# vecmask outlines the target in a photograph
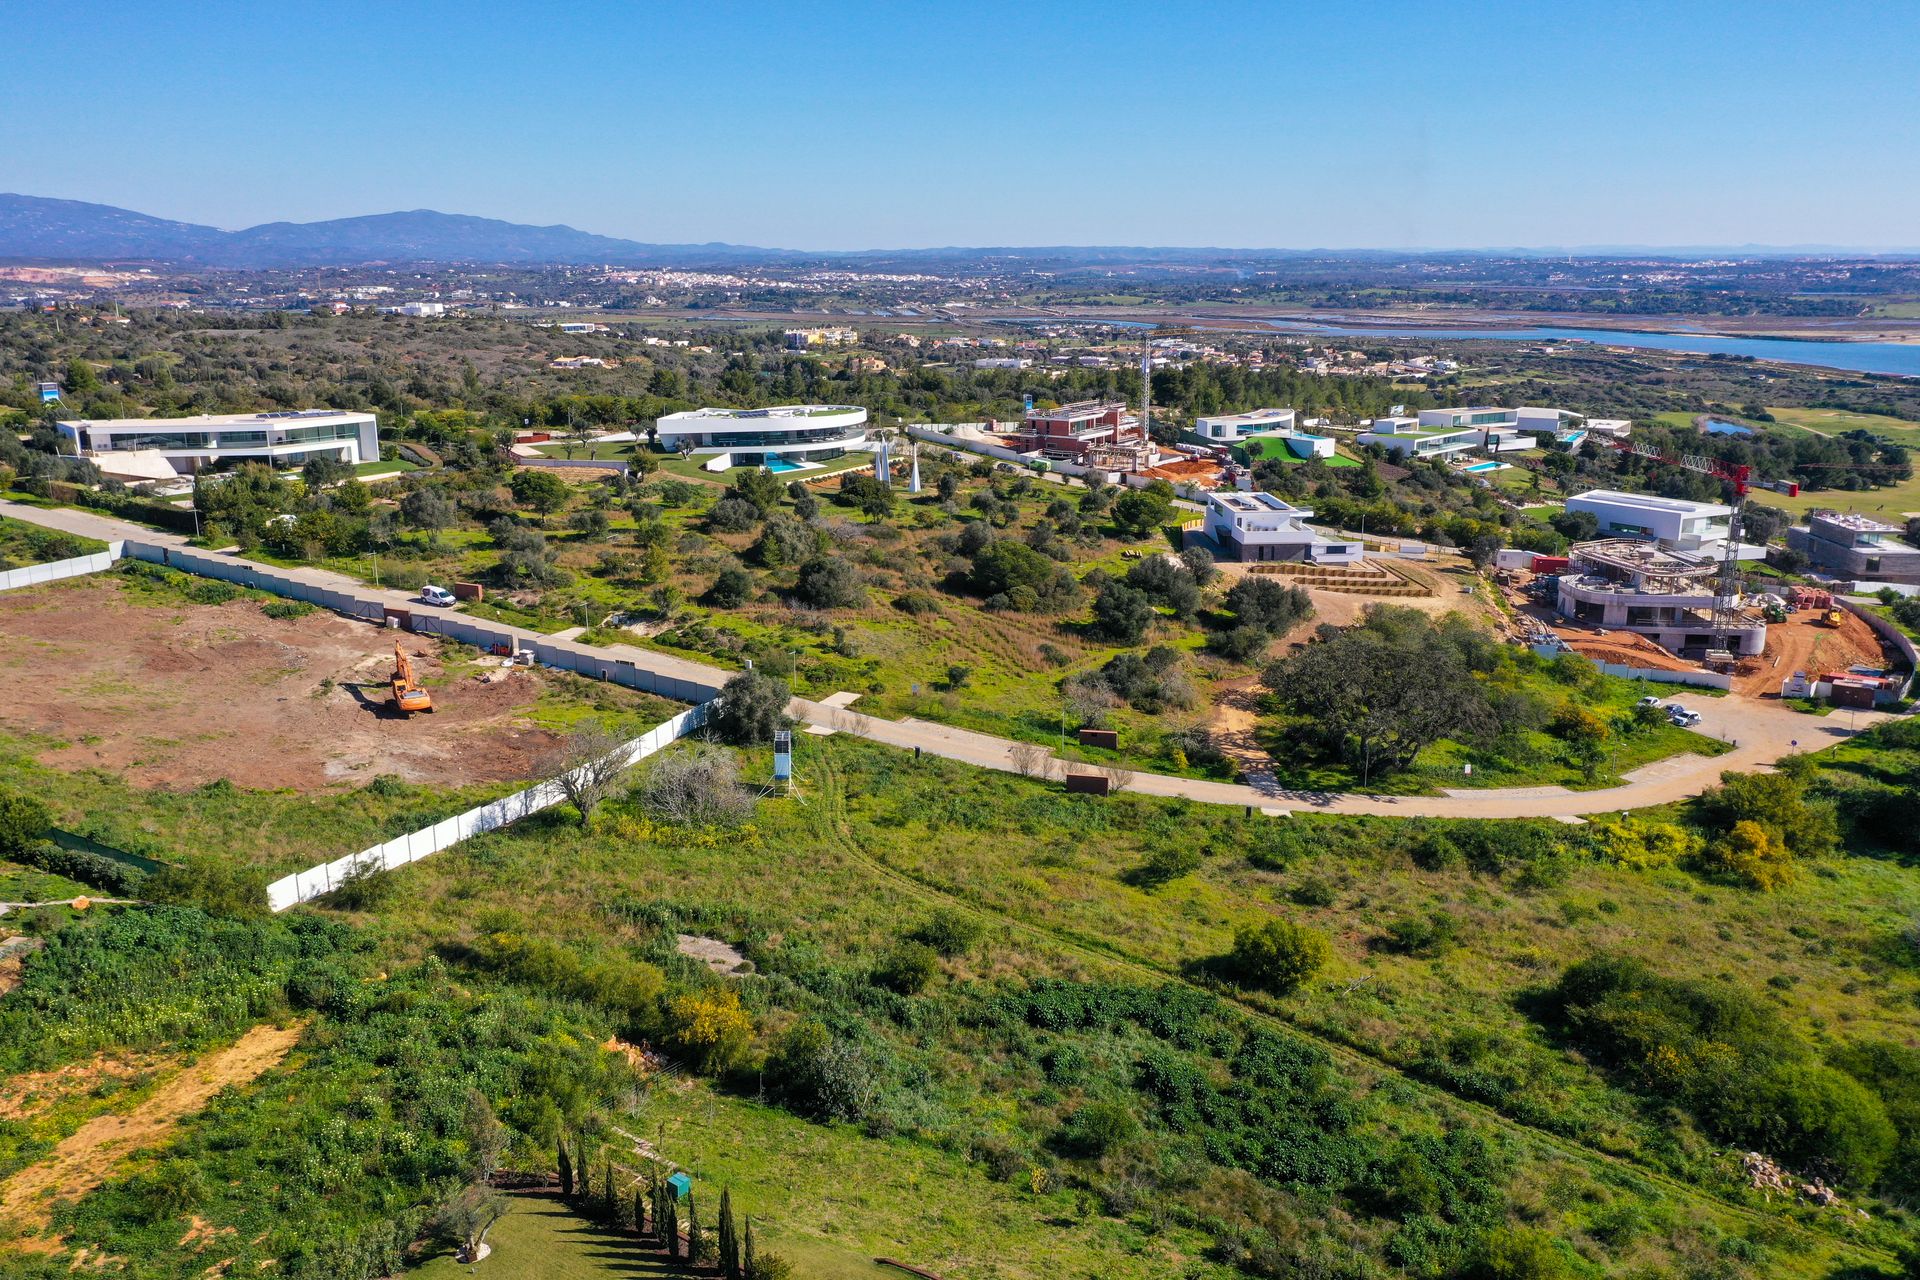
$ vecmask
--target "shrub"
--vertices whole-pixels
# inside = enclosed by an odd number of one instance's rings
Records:
[[[1289,892],[1289,899],[1298,905],[1319,908],[1327,907],[1333,905],[1337,899],[1336,891],[1331,883],[1321,877],[1307,877],[1296,884]]]
[[[209,915],[233,918],[257,918],[269,914],[264,871],[210,859],[197,859],[180,865],[166,867],[148,876],[142,886],[144,896],[156,902],[197,907]]]
[[[1742,820],[1706,847],[1701,863],[1708,869],[1763,891],[1770,891],[1788,882],[1794,873],[1794,860],[1787,846],[1756,821]]]
[[[708,528],[715,532],[730,533],[742,533],[752,529],[761,519],[761,511],[751,503],[738,498],[723,498],[706,513]]]
[[[1310,595],[1301,587],[1285,585],[1269,575],[1248,574],[1240,579],[1225,595],[1225,607],[1234,614],[1239,625],[1253,628],[1270,636],[1281,635],[1312,616],[1313,608]]]
[[[1233,947],[1227,959],[1228,967],[1243,982],[1281,994],[1296,990],[1324,967],[1331,955],[1331,948],[1325,937],[1318,932],[1282,919],[1271,919],[1261,923],[1242,926],[1236,933]]]
[[[262,612],[268,617],[279,620],[289,620],[304,617],[314,612],[316,607],[307,601],[283,599],[274,599],[262,603]]]
[[[1093,603],[1093,630],[1100,636],[1118,644],[1135,644],[1142,638],[1155,616],[1151,601],[1145,593],[1115,581],[1108,581],[1099,588]]]
[[[673,997],[667,1005],[669,1043],[700,1071],[711,1073],[723,1072],[739,1061],[748,1046],[752,1030],[752,1019],[741,1005],[738,993],[732,987],[713,987]]]
[[[1150,851],[1141,864],[1131,870],[1126,878],[1135,885],[1148,888],[1159,887],[1197,871],[1203,862],[1200,851],[1190,843],[1161,845]]]
[[[1139,1136],[1141,1126],[1130,1110],[1116,1103],[1097,1101],[1083,1106],[1074,1112],[1057,1134],[1057,1146],[1068,1154],[1097,1159]]]
[[[840,608],[857,606],[865,601],[865,588],[855,567],[846,560],[830,556],[816,556],[801,566],[795,588],[797,597],[803,602],[818,608]]]
[[[984,936],[985,929],[976,917],[950,908],[939,908],[931,916],[908,935],[911,940],[922,943],[932,948],[942,957],[952,957],[971,950]]]
[[[105,893],[117,896],[133,896],[139,891],[146,877],[139,869],[90,851],[65,849],[49,841],[40,841],[12,854],[12,861],[81,882]]]
[[[51,817],[44,804],[35,798],[11,789],[0,789],[0,858],[19,860],[20,855],[43,839],[51,825]]]
[[[708,600],[716,607],[728,609],[738,608],[751,598],[754,588],[753,578],[744,570],[737,567],[730,567],[721,571],[708,591]]]
[[[1458,943],[1458,920],[1448,912],[1436,910],[1422,916],[1405,917],[1390,924],[1387,929],[1387,944],[1392,949],[1411,956],[1434,957],[1449,951]]]
[[[908,614],[915,616],[938,614],[942,611],[942,606],[938,598],[929,592],[921,591],[909,591],[896,598],[893,606]]]
[[[1556,1280],[1575,1274],[1568,1258],[1552,1237],[1542,1232],[1522,1227],[1502,1226],[1491,1231],[1486,1238],[1482,1271],[1488,1280]]]
[[[733,751],[698,741],[654,756],[631,793],[637,801],[674,823],[732,826],[745,821],[753,812],[756,797],[741,784],[738,761]]]
[[[777,1100],[799,1114],[816,1119],[860,1121],[868,1114],[878,1093],[872,1067],[860,1046],[835,1035],[819,1022],[809,1019],[795,1024],[785,1034],[766,1065],[766,1076]]]
[[[884,954],[872,972],[872,979],[876,984],[904,995],[916,995],[928,986],[938,972],[940,955],[933,947],[918,941],[902,940]]]

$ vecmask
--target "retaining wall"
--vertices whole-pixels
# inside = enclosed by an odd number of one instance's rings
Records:
[[[107,551],[42,564],[32,565],[0,572],[0,591],[18,589],[90,574],[106,570],[122,556],[122,543],[110,543]]]
[[[1908,672],[1895,697],[1905,697],[1911,688],[1920,665],[1920,656],[1912,639],[1894,623],[1869,609],[1842,596],[1834,596],[1834,604],[1862,619],[1883,639],[1895,647],[1907,662]]]
[[[332,891],[353,874],[389,870],[415,862],[476,835],[495,830],[564,801],[565,793],[559,782],[547,781],[378,845],[275,881],[267,890],[271,910],[279,912]],[[707,722],[713,703],[705,701],[659,725],[641,737],[619,748],[629,766],[651,755]]]

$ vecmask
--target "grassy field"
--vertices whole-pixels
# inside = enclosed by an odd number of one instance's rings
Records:
[[[1821,408],[1794,408],[1774,406],[1768,409],[1778,425],[1831,435],[1857,430],[1869,431],[1910,447],[1920,445],[1920,423],[1890,416]]]
[[[1030,1182],[992,1182],[957,1154],[909,1140],[871,1140],[853,1126],[808,1124],[779,1109],[720,1094],[702,1083],[653,1091],[646,1117],[674,1151],[685,1151],[697,1188],[731,1187],[737,1210],[753,1213],[757,1238],[796,1264],[797,1273],[812,1280],[884,1280],[904,1273],[871,1264],[881,1255],[946,1274],[985,1275],[1011,1280],[1050,1280],[1058,1275],[1150,1279],[1176,1274],[1205,1247],[1202,1234],[1178,1230],[1154,1239],[1123,1223],[1077,1211],[1075,1195],[1065,1188],[1036,1192]]]
[[[493,1250],[480,1266],[458,1264],[451,1254],[444,1254],[404,1273],[419,1280],[450,1280],[454,1277],[486,1276],[491,1280],[596,1280],[685,1274],[650,1251],[641,1248],[634,1237],[602,1228],[576,1213],[557,1197],[531,1194],[509,1196],[510,1211],[496,1223],[488,1239]]]

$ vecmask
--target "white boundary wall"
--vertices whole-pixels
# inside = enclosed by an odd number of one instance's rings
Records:
[[[566,795],[558,782],[545,782],[381,844],[280,879],[268,887],[269,906],[275,913],[331,892],[354,873],[389,870],[415,862],[469,838],[505,826],[564,801]],[[714,703],[710,701],[692,707],[616,750],[629,766],[653,754],[707,722]]]
[[[110,543],[108,551],[41,564],[32,565],[0,572],[0,591],[12,590],[104,571],[122,556],[124,544],[119,542]]]
[[[585,651],[580,648],[521,636],[499,625],[459,615],[417,611],[410,613],[411,631],[423,634],[438,634],[485,650],[498,645],[531,652],[541,664],[687,702],[700,703],[717,696],[719,687],[646,670],[629,661]],[[124,544],[125,556],[307,602],[352,617],[380,624],[387,612],[381,600],[315,586],[267,567],[195,550],[129,541]]]

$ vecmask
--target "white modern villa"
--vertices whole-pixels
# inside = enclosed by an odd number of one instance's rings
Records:
[[[1216,491],[1205,494],[1204,532],[1221,556],[1240,561],[1301,561],[1325,564],[1351,564],[1364,559],[1364,549],[1360,542],[1332,541],[1304,523],[1314,514],[1311,509],[1298,508],[1265,491]]]
[[[1715,556],[1721,553],[1730,530],[1732,508],[1722,504],[1676,499],[1647,494],[1608,490],[1590,490],[1567,499],[1565,506],[1568,512],[1588,512],[1595,516],[1601,538],[1630,538],[1657,542],[1664,549]]]
[[[58,430],[77,451],[110,475],[131,480],[165,480],[211,468],[219,469],[245,462],[262,462],[281,469],[297,468],[313,457],[327,454],[349,465],[380,460],[376,417],[370,413],[312,409],[306,410],[149,419],[69,420],[58,422]]]
[[[867,409],[855,406],[792,405],[757,409],[702,408],[663,416],[656,422],[660,447],[704,457],[703,470],[722,471],[741,466],[763,466],[774,472],[806,470],[850,451],[869,447]]]

